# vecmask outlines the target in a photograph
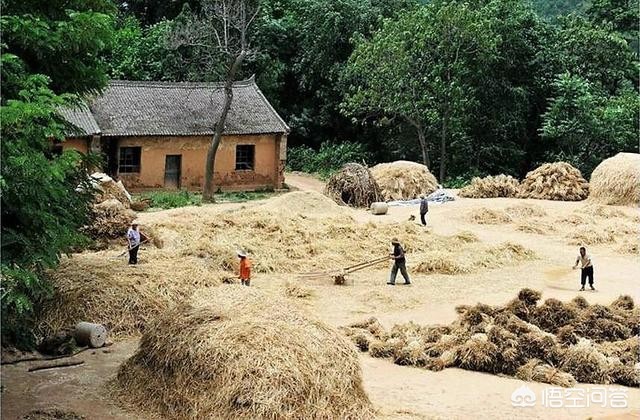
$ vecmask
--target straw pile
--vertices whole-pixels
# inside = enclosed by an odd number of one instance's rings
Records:
[[[83,228],[83,232],[95,239],[106,239],[123,238],[132,221],[136,218],[136,213],[128,208],[117,199],[111,198],[99,203],[93,204],[91,210],[90,217],[90,223]]]
[[[310,319],[285,301],[268,296],[256,289],[239,286],[225,286],[201,292],[192,302],[182,304],[163,314],[143,336],[136,354],[121,366],[114,385],[117,397],[124,403],[166,418],[267,419],[325,418],[366,419],[373,417],[373,410],[363,388],[357,353],[338,331],[319,321]]]
[[[414,199],[424,195],[428,195],[435,191],[438,187],[437,180],[434,175],[430,172],[427,166],[415,162],[405,161],[396,161],[388,163],[382,163],[371,168],[371,173],[380,187],[382,196],[385,201],[406,200]]]
[[[590,183],[591,187],[590,200],[610,205],[621,205],[638,206],[640,203],[640,154],[634,153],[620,153],[610,158],[606,159],[597,166],[591,175]]]
[[[563,201],[577,201],[584,200],[589,195],[589,185],[583,177],[578,169],[565,162],[558,162],[554,163],[547,163],[528,173],[526,177],[521,183],[518,197],[525,198],[541,199]]]
[[[458,319],[449,325],[422,326],[412,322],[396,325],[390,330],[385,330],[375,318],[343,328],[343,332],[353,340],[361,351],[368,351],[372,357],[392,358],[396,364],[411,365],[433,370],[454,366],[470,370],[511,375],[523,380],[544,382],[565,387],[573,386],[577,381],[603,384],[614,383],[637,387],[640,373],[636,366],[640,344],[636,336],[640,313],[629,296],[621,296],[609,306],[589,305],[581,296],[568,303],[549,298],[541,305],[537,305],[542,294],[530,289],[522,289],[516,298],[504,305],[494,307],[480,303],[473,306],[457,306]]]
[[[331,176],[325,187],[325,194],[341,205],[346,205],[354,207],[363,207],[367,208],[374,202],[380,201],[381,195],[379,186],[369,170],[369,169],[362,165],[354,163],[347,163],[338,171]]]
[[[237,278],[238,262],[236,251],[239,247],[248,252],[253,264],[254,277],[272,273],[290,274],[335,269],[389,254],[390,238],[397,237],[406,247],[411,271],[417,265],[424,264],[420,271],[452,274],[519,263],[528,251],[513,244],[502,246],[487,246],[469,234],[449,237],[426,232],[414,223],[358,223],[349,215],[351,211],[314,192],[295,192],[273,199],[264,204],[229,212],[218,206],[179,209],[141,214],[142,232],[152,232],[164,242],[164,250],[145,247],[139,252],[139,265],[132,269],[126,265],[126,256],[116,258],[125,248],[112,248],[97,252],[87,252],[63,258],[59,268],[49,274],[54,293],[53,299],[45,303],[40,319],[43,330],[54,331],[82,320],[102,323],[115,333],[127,334],[143,331],[148,321],[172,304],[190,294],[195,288],[220,284],[223,280]],[[451,260],[450,265],[438,263],[439,259]]]
[[[508,214],[501,210],[496,210],[482,207],[473,209],[468,213],[468,217],[470,221],[479,224],[500,224],[509,223],[512,221],[512,217],[508,215]]]
[[[103,173],[93,173],[91,177],[92,184],[96,192],[89,216],[89,224],[83,227],[82,231],[92,238],[99,240],[112,239],[124,236],[130,224],[135,218],[136,214],[131,208],[131,197],[124,187],[121,181],[116,183],[112,178]]]
[[[462,197],[473,198],[485,198],[508,197],[516,197],[520,185],[519,181],[511,176],[502,174],[495,176],[487,176],[483,178],[476,177],[472,178],[471,183],[460,190],[458,195]]]
[[[116,182],[109,176],[103,173],[92,173],[91,178],[92,184],[96,190],[97,194],[95,200],[97,204],[111,199],[115,199],[121,202],[126,208],[130,208],[132,200],[131,196],[127,191],[121,181]]]

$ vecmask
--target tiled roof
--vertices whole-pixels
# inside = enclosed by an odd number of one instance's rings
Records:
[[[100,133],[100,129],[97,124],[95,119],[88,107],[84,104],[80,104],[74,107],[64,108],[60,110],[61,115],[70,123],[75,127],[68,135],[70,137],[74,137],[92,135]]]
[[[215,124],[221,111],[224,96],[223,85],[218,83],[196,83],[112,81],[101,95],[89,101],[89,107],[103,135],[108,136],[159,135],[209,135],[213,133]],[[252,79],[233,83],[233,102],[226,121],[225,134],[287,133],[290,129],[269,103]]]

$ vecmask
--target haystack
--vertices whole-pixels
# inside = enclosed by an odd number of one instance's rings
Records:
[[[121,181],[116,182],[109,176],[103,173],[93,173],[91,176],[92,183],[97,192],[95,199],[96,203],[100,203],[111,199],[115,199],[121,202],[126,208],[130,208],[132,201],[131,195],[127,191]]]
[[[565,162],[558,162],[554,163],[546,163],[534,170],[528,173],[526,177],[521,183],[518,197],[525,198],[541,199],[563,201],[578,201],[586,199],[589,194],[589,185],[578,169]]]
[[[381,201],[381,195],[380,188],[367,167],[356,163],[347,163],[338,171],[331,176],[326,185],[324,193],[339,204],[355,207],[368,207],[374,202]]]
[[[485,198],[508,197],[515,197],[518,192],[520,184],[518,180],[508,175],[501,174],[496,176],[487,176],[483,178],[476,177],[472,178],[471,183],[460,190],[458,195],[462,197],[473,198]]]
[[[430,172],[427,166],[418,163],[407,161],[396,161],[388,163],[382,163],[371,168],[371,173],[381,189],[382,196],[385,201],[406,200],[414,199],[424,195],[428,195],[435,191],[438,187],[437,180],[434,175]]]
[[[310,319],[285,301],[271,297],[256,289],[239,286],[224,286],[199,293],[192,302],[180,305],[162,315],[142,338],[137,353],[121,366],[115,382],[116,393],[122,402],[163,417],[183,418],[254,419],[320,419],[333,418],[366,419],[373,417],[372,408],[363,388],[360,367],[355,349],[338,331],[319,321]]]
[[[130,224],[136,217],[136,213],[127,207],[120,201],[114,198],[112,198],[92,205],[89,217],[89,224],[82,229],[86,234],[95,239],[106,238],[106,239],[123,238]]]
[[[590,185],[591,189],[590,194],[590,201],[611,205],[619,205],[638,206],[640,203],[640,154],[634,153],[618,153],[618,154],[601,162],[591,174]]]

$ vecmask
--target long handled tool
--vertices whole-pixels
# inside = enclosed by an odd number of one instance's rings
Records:
[[[389,256],[385,256],[346,267],[340,269],[312,272],[302,273],[298,275],[299,278],[308,279],[327,277],[333,277],[335,284],[344,284],[346,280],[345,276],[350,273],[375,265],[388,260]]]
[[[131,248],[127,247],[127,249],[121,253],[114,257],[112,258],[119,258],[127,254]],[[145,239],[145,240],[141,242],[138,246],[140,246],[144,244],[149,242],[149,239]]]

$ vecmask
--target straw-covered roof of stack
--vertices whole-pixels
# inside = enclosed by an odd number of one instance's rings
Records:
[[[640,203],[640,154],[634,153],[619,153],[612,157],[606,159],[597,166],[591,175],[590,184],[591,189],[590,194],[590,200],[605,204],[638,206]]]
[[[367,419],[373,417],[373,410],[363,387],[358,356],[350,342],[335,329],[318,320],[310,318],[286,300],[268,295],[256,289],[239,286],[222,286],[195,293],[192,302],[179,305],[161,315],[143,336],[136,354],[121,366],[115,383],[117,394],[122,402],[167,418],[268,419]]]

